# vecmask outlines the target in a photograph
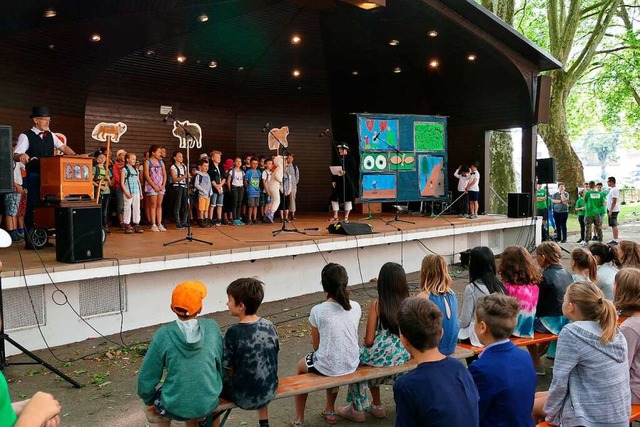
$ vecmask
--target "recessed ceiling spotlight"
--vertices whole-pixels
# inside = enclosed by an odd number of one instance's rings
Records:
[[[429,61],[429,67],[434,69],[439,67],[440,64],[438,60],[437,59],[433,59]]]
[[[52,18],[56,16],[57,15],[57,11],[54,8],[50,7],[44,10],[43,16],[46,18]]]
[[[354,76],[358,76],[359,74],[360,73],[356,70],[355,70],[350,73]]]
[[[301,37],[299,35],[295,34],[291,37],[291,44],[293,44],[295,45],[300,43],[301,41]]]
[[[474,54],[469,54],[467,57],[468,61],[471,61],[472,62],[476,60],[477,58],[478,57]]]
[[[302,90],[302,86],[298,86],[297,89],[298,90]]]
[[[50,44],[49,43],[48,48],[51,50],[55,49],[55,44]]]
[[[155,55],[155,51],[151,49],[149,49],[144,52],[145,57],[154,57]]]
[[[427,35],[430,37],[434,38],[438,36],[438,32],[435,30],[431,30],[427,32]]]
[[[400,71],[402,71],[400,67],[395,67],[393,70],[393,72],[397,74],[400,73],[402,72]]]
[[[293,77],[299,77],[301,74],[300,70],[296,69],[292,72]]]
[[[209,62],[209,68],[216,68],[218,65],[217,61],[213,60]]]
[[[389,43],[390,46],[397,46],[401,43],[397,40],[393,39],[394,40],[390,40]]]
[[[99,34],[95,33],[91,35],[90,40],[92,42],[99,42],[101,40],[101,36]]]
[[[243,66],[239,66],[238,69],[239,73],[240,72],[244,71],[244,67]]]
[[[207,22],[209,19],[208,15],[207,15],[203,13],[198,16],[197,19],[200,22]]]
[[[178,55],[176,59],[179,63],[183,63],[186,62],[187,58],[186,56],[182,55]]]

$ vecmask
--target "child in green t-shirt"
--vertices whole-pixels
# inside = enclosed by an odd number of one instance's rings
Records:
[[[584,200],[585,190],[583,189],[579,191],[579,196],[575,204],[575,210],[577,214],[580,227],[580,240],[576,243],[582,244],[586,244],[585,239],[585,198]]]
[[[606,199],[603,193],[596,190],[595,181],[589,181],[589,188],[584,195],[585,205],[585,216],[586,238],[592,237],[592,224],[595,229],[596,240],[602,243],[603,237],[602,230],[602,226],[600,214],[602,206],[606,204]]]

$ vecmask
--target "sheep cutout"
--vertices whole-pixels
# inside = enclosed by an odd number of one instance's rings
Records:
[[[172,134],[179,139],[179,148],[183,149],[187,148],[187,142],[189,142],[189,148],[202,148],[202,131],[200,125],[196,123],[191,123],[187,120],[182,122],[174,120]]]
[[[127,130],[127,126],[124,122],[111,123],[101,122],[96,125],[92,133],[92,138],[102,142],[106,142],[109,137],[113,143],[118,143],[120,138]]]

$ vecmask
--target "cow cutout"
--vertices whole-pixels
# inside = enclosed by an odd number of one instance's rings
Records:
[[[187,120],[185,121],[174,121],[172,133],[175,137],[179,139],[179,148],[183,149],[187,148],[187,141],[189,144],[189,148],[202,148],[202,131],[200,125],[196,123],[192,123]],[[185,132],[185,127],[188,132],[190,135]]]
[[[278,150],[280,146],[279,141],[284,148],[288,147],[288,142],[287,138],[289,134],[289,130],[288,126],[284,126],[281,128],[274,128],[269,131],[268,140],[268,145],[270,150]]]

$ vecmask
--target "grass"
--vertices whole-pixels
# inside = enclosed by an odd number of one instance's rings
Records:
[[[626,220],[640,219],[640,203],[628,203],[624,205],[621,205],[621,209],[618,218],[618,222],[623,222]],[[580,228],[576,213],[570,213],[567,224],[567,229],[569,233],[574,232],[579,232]],[[603,228],[608,228],[606,214],[605,216]]]

